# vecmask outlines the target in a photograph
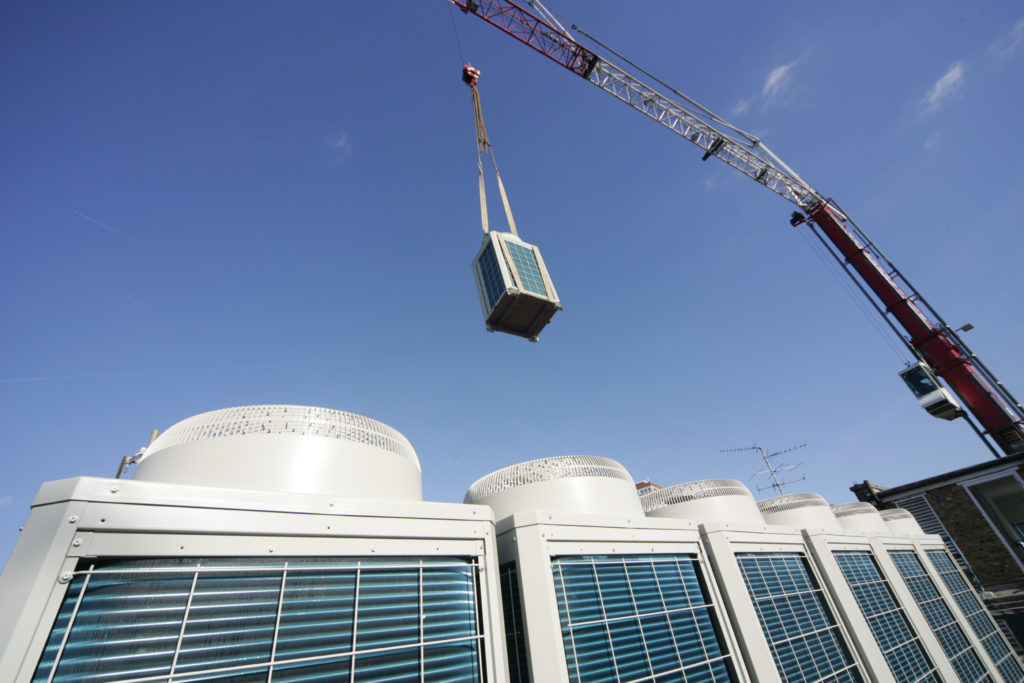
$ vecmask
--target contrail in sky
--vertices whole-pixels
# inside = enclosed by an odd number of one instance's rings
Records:
[[[152,248],[121,232],[79,211],[75,210],[73,213],[101,227],[115,235],[133,243],[141,247],[152,251]]]

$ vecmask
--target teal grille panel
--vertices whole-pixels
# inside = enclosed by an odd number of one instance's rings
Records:
[[[934,669],[910,624],[869,551],[837,551],[834,555],[896,680],[900,682],[939,681]]]
[[[585,683],[612,681],[655,680],[661,682],[732,681],[731,657],[725,648],[716,625],[715,607],[711,603],[694,555],[630,555],[626,556],[580,556],[552,558],[552,569],[570,681]]]
[[[243,558],[209,560],[162,558],[141,560],[102,560],[75,573],[54,624],[32,681],[83,682],[148,678],[179,681],[266,681],[272,673],[274,681],[309,681],[337,677],[369,683],[404,680],[479,681],[482,639],[477,612],[476,564],[467,558]]]
[[[525,291],[544,297],[548,297],[548,293],[542,277],[538,260],[534,248],[511,241],[505,241],[506,245],[514,267]]]
[[[501,271],[496,253],[496,244],[489,242],[477,261],[477,268],[484,285],[488,311],[492,311],[503,295],[508,290]]]
[[[1006,683],[1019,683],[1024,680],[1024,670],[972,589],[963,577],[944,549],[926,550],[927,555],[974,632]]]
[[[500,567],[500,578],[507,652],[509,661],[510,682],[515,683],[530,683],[527,659],[527,645],[523,628],[517,569],[513,562]]]
[[[800,553],[742,553],[737,555],[739,566],[780,675],[785,682],[836,681],[862,681],[861,677],[822,595],[810,572],[805,558]]]
[[[901,575],[958,676],[963,683],[973,683],[977,681],[992,681],[991,677],[987,674],[979,658],[922,565],[915,552],[908,550],[892,550],[889,554]]]

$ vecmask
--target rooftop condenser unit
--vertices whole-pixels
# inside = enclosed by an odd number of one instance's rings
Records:
[[[473,268],[488,331],[501,331],[537,341],[540,332],[561,307],[558,297],[538,248],[521,240],[518,236],[511,233],[491,231],[485,234],[482,245],[473,262]]]

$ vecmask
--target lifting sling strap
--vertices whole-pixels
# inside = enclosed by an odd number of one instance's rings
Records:
[[[473,104],[477,144],[480,205],[482,227],[485,234],[489,232],[489,225],[486,201],[485,183],[482,158],[485,153],[490,156],[507,221],[512,234],[518,236],[517,230],[508,199],[498,168],[492,145],[488,138],[482,112],[479,94],[476,84],[480,74],[479,70],[467,64],[463,68],[463,80],[471,89]]]

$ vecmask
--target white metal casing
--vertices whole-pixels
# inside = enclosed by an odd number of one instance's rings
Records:
[[[509,628],[509,614],[506,610],[506,632],[510,633],[508,658],[514,664],[516,657],[515,638],[525,639],[526,660],[518,678],[513,674],[509,680],[561,683],[570,681],[567,660],[567,639],[558,606],[558,587],[553,579],[553,562],[596,557],[612,561],[616,558],[690,556],[696,559],[710,600],[714,607],[714,621],[724,648],[729,654],[734,681],[762,680],[749,671],[733,626],[726,618],[721,594],[711,572],[708,559],[700,542],[698,526],[690,520],[646,517],[539,511],[518,511],[497,523],[498,551],[502,569],[502,589],[506,590],[506,569],[514,566],[521,622],[516,632]]]
[[[490,506],[494,511],[495,519],[500,520],[516,512],[539,510],[551,512],[582,513],[643,517],[644,513],[631,476],[622,465],[611,459],[594,456],[572,455],[537,459],[503,468],[481,478],[471,485],[463,502]]]
[[[891,591],[891,595],[916,638],[927,659],[943,680],[955,681],[959,680],[939,642],[875,532],[849,530],[839,531],[803,530],[806,545],[830,593],[836,598],[837,614],[849,630],[863,633],[854,643],[863,657],[871,661],[880,678],[893,680],[893,674],[885,656],[885,648],[881,647],[873,634],[866,614],[859,605],[854,590],[840,568],[836,554],[846,552],[867,553]],[[877,593],[886,591],[883,586],[873,585],[868,588],[868,598],[877,600]],[[882,624],[900,620],[897,614],[882,615]]]
[[[66,579],[88,558],[261,557],[463,557],[473,559],[479,594],[482,676],[489,681],[507,681],[493,523],[489,508],[459,504],[393,500],[358,500],[322,494],[276,493],[142,481],[81,477],[44,483],[34,501],[31,514],[0,579],[0,645],[0,680],[21,683],[30,680],[68,585]]]
[[[854,502],[837,505],[832,508],[833,513],[843,528],[850,531],[861,531],[873,533],[887,533],[889,529],[876,508],[869,503],[863,502]]]
[[[703,523],[715,521],[759,525],[763,524],[764,520],[750,491],[740,481],[728,479],[706,479],[657,489],[640,496],[646,515],[654,517],[667,517],[696,520]]]
[[[253,405],[206,412],[184,420],[167,429],[145,451],[132,476],[138,480],[254,490],[328,494],[350,498],[386,498],[398,500],[422,500],[421,467],[412,446],[402,434],[381,422],[348,412],[316,407],[288,405]]]
[[[766,523],[797,529],[817,528],[838,530],[842,528],[832,511],[830,505],[821,495],[814,493],[799,493],[782,495],[758,501],[758,507]]]
[[[755,600],[746,586],[740,566],[740,558],[781,554],[801,558],[818,588],[826,610],[834,619],[834,627],[838,638],[850,652],[850,664],[864,680],[888,680],[882,657],[863,621],[851,623],[840,616],[841,611],[850,609],[850,604],[840,605],[840,598],[831,589],[833,581],[825,580],[801,533],[781,526],[760,526],[718,522],[711,522],[700,525],[702,543],[708,554],[731,621],[740,640],[740,646],[753,680],[763,682],[782,680],[766,635],[761,625]]]
[[[894,534],[925,535],[925,533],[916,519],[910,511],[900,508],[895,509],[885,510],[879,511],[879,515],[886,525],[889,532]]]
[[[934,589],[940,602],[953,618],[956,627],[970,646],[980,665],[993,681],[1008,680],[999,674],[999,669],[975,631],[975,626],[987,622],[992,625],[993,633],[990,637],[1001,641],[1008,655],[1021,667],[1020,661],[1014,654],[975,590],[951,557],[948,549],[940,536],[917,533],[890,532],[881,534],[868,534],[880,564],[893,565],[893,552],[913,553],[929,583]],[[946,558],[963,585],[972,596],[979,611],[973,615],[966,615],[962,608],[973,601],[970,597],[955,597],[928,556],[933,553]],[[929,612],[935,613],[937,607],[930,605]],[[1020,678],[1009,680],[1024,680],[1024,667]],[[898,582],[906,588],[906,582]],[[910,596],[911,603],[917,605]],[[894,576],[900,576],[896,570]]]
[[[562,307],[538,248],[521,240],[518,236],[511,233],[491,231],[486,233],[472,264],[487,330],[505,332],[537,341],[539,333]]]

